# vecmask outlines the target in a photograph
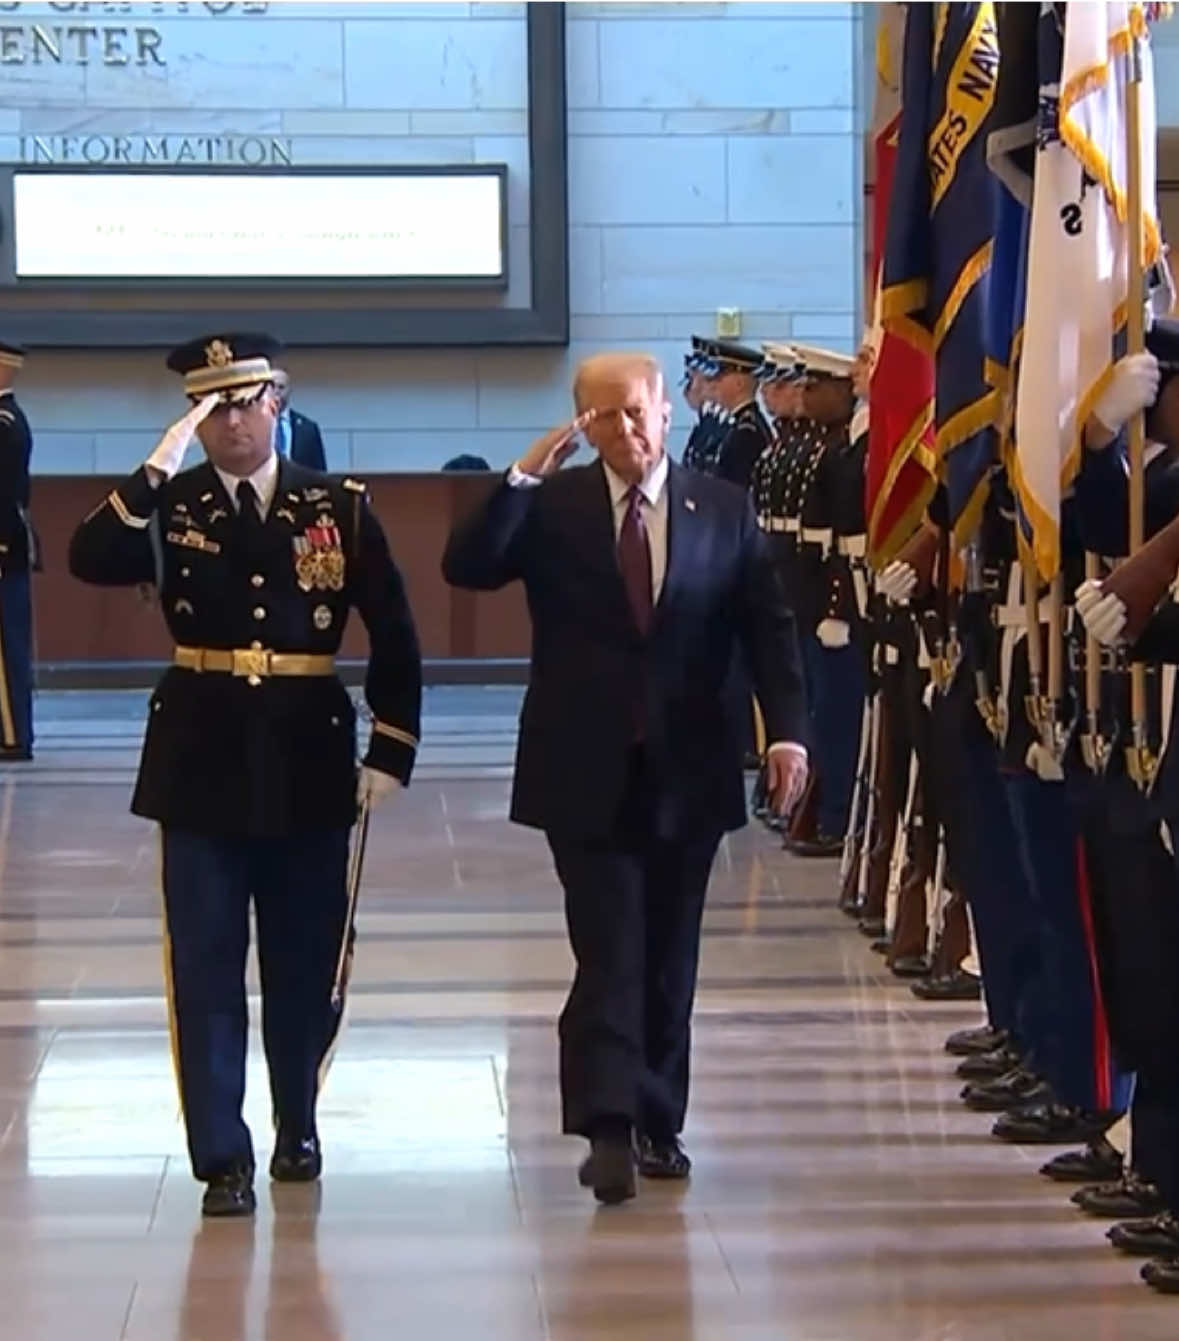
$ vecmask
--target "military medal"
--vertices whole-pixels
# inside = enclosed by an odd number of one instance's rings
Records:
[[[306,527],[303,535],[293,537],[294,560],[297,583],[302,590],[342,590],[344,584],[345,564],[340,535],[337,527],[328,518],[326,523]]]

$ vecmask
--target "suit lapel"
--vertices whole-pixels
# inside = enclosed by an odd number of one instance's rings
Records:
[[[580,474],[580,485],[574,499],[576,516],[570,521],[576,526],[579,539],[578,547],[592,570],[601,577],[608,600],[616,606],[627,622],[633,625],[633,617],[618,561],[613,504],[604,467],[599,462],[583,468]]]
[[[667,548],[666,567],[662,592],[656,608],[656,620],[673,606],[690,570],[702,519],[689,475],[674,463],[670,463],[667,484]]]

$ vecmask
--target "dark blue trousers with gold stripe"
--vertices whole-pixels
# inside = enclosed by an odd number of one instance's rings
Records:
[[[33,643],[31,582],[29,573],[23,572],[0,576],[0,751],[12,755],[31,755],[33,742],[32,694],[33,682]]]
[[[347,913],[346,875],[349,833],[345,828],[315,831],[279,839],[225,837],[163,827],[163,882],[167,929],[165,965],[169,983],[174,1052],[194,1176],[203,1181],[236,1164],[255,1164],[251,1135],[243,1119],[248,1022],[245,982],[251,898],[255,909],[262,994],[262,1025],[275,1125],[295,1139],[316,1135],[315,1110],[321,1070],[338,1032],[342,1013],[331,1008],[331,991]]]

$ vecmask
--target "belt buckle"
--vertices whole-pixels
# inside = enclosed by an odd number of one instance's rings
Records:
[[[271,674],[271,651],[264,649],[248,648],[250,649],[233,649],[232,654],[232,676],[249,679],[253,683],[262,677]]]

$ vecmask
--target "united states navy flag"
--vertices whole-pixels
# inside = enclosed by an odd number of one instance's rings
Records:
[[[941,4],[912,6],[906,30],[902,121],[885,258],[882,306],[887,327],[921,332],[935,358],[935,449],[955,537],[962,543],[978,525],[997,446],[995,422],[1000,395],[986,377],[987,280],[992,266],[998,190],[986,162],[986,133],[998,83],[999,61],[995,4]]]

